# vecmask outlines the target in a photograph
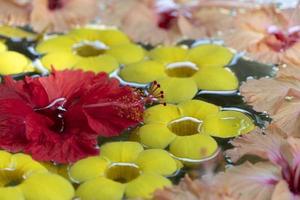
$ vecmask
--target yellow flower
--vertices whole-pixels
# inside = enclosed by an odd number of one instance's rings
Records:
[[[35,70],[30,59],[23,55],[17,52],[8,50],[7,49],[6,45],[2,42],[0,40],[0,75],[5,75],[18,74],[27,72],[31,72],[35,71]]]
[[[76,29],[63,36],[57,36],[41,42],[36,48],[39,53],[46,54],[41,60],[42,64],[50,70],[53,65],[56,69],[77,68],[98,72],[103,71],[109,73],[118,68],[120,64],[128,64],[137,62],[144,58],[144,52],[143,48],[132,43],[125,34],[117,30],[111,29],[103,29],[105,30],[86,28]]]
[[[216,90],[221,91],[236,90],[238,86],[238,81],[235,75],[228,68],[224,68],[231,60],[233,56],[231,52],[226,48],[218,45],[210,44],[206,44],[204,45],[200,45],[190,49],[184,48],[184,46],[178,47],[180,46],[173,47],[169,46],[159,47],[149,52],[149,60],[145,60],[138,63],[131,64],[126,66],[120,71],[120,75],[125,81],[146,84],[155,80],[158,81],[165,95],[165,101],[169,103],[177,103],[191,99],[195,96],[198,90]]]
[[[16,27],[8,26],[2,25],[4,26],[0,26],[0,35],[7,38],[20,39],[34,40],[37,38],[37,35],[33,33],[26,31]]]
[[[141,143],[150,148],[159,148],[163,149],[169,147],[169,151],[180,160],[190,162],[200,160],[212,156],[216,152],[218,147],[217,143],[212,136],[216,137],[225,138],[233,137],[242,134],[247,133],[253,129],[254,125],[252,119],[240,112],[234,111],[222,111],[220,107],[214,105],[200,100],[190,100],[176,105],[167,104],[166,106],[158,105],[151,107],[144,112],[144,125],[138,129],[137,134]]]
[[[4,151],[0,151],[0,200],[39,200],[43,199],[52,200],[70,200],[74,195],[74,190],[72,186],[68,181],[61,177],[57,175],[49,173],[47,169],[27,155],[19,153],[20,154],[11,154]]]
[[[121,200],[124,196],[127,198],[135,198],[139,197],[144,198],[151,198],[152,194],[156,189],[171,185],[171,182],[165,177],[173,174],[178,170],[177,163],[166,151],[159,149],[144,150],[141,144],[134,142],[114,142],[105,144],[101,148],[101,156],[89,157],[75,163],[70,169],[70,175],[71,179],[80,184],[76,192],[76,196],[83,200]]]

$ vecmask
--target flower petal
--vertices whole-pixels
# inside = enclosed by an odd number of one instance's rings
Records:
[[[177,171],[177,164],[167,151],[159,149],[150,149],[144,151],[140,153],[135,163],[137,164],[144,173],[146,172],[158,174],[165,176],[167,176],[171,175]]]
[[[54,174],[46,173],[38,173],[31,176],[23,182],[20,185],[21,188],[24,194],[25,199],[38,200],[44,199],[55,200],[62,200],[71,199],[74,195],[74,189],[72,185],[65,179],[60,176]]]
[[[117,59],[120,64],[124,64],[125,65],[133,63],[140,61],[144,58],[145,54],[143,49],[141,46],[133,44],[124,44],[122,45],[112,46],[111,48],[106,51],[106,53],[112,56]]]
[[[122,184],[103,177],[98,177],[100,178],[93,179],[86,182],[80,185],[76,191],[76,195],[75,196],[81,198],[79,199],[88,200],[122,200],[124,193],[125,187],[126,186]]]
[[[75,63],[73,68],[76,69],[81,69],[85,71],[92,71],[96,73],[103,72],[110,73],[119,67],[119,64],[115,58],[109,55],[100,55],[102,56],[92,57],[79,57],[77,62]]]
[[[200,68],[209,67],[222,67],[228,65],[232,58],[233,58],[233,54],[231,53],[229,49],[219,45],[211,44],[203,44],[205,45],[200,45],[193,48],[188,52],[188,59],[197,64]]]
[[[177,106],[170,104],[165,105],[167,106],[162,105],[158,105],[148,108],[144,113],[144,121],[146,124],[151,123],[157,123],[166,124],[175,119],[176,119],[180,117],[180,112],[177,107]]]
[[[168,103],[177,103],[192,99],[196,94],[198,90],[197,85],[194,79],[192,78],[180,78],[168,77],[158,81],[161,87],[161,89],[164,93],[164,100]]]
[[[168,128],[167,125],[158,124],[150,123],[152,124],[147,124],[143,126],[138,130],[138,134],[140,138],[141,143],[151,148],[159,148],[163,149],[167,147],[174,139],[177,136],[171,132]]]
[[[75,41],[80,42],[85,40],[92,41],[99,41],[109,46],[111,46],[130,43],[130,41],[127,35],[120,31],[116,29],[103,29],[105,30],[90,28],[80,28],[76,29],[73,29],[73,30],[69,32],[69,34]]]
[[[169,64],[174,62],[187,61],[186,54],[187,56],[187,49],[182,47],[176,46],[162,46],[164,47],[159,47],[154,49],[149,52],[149,55],[151,59],[159,61],[164,64]]]
[[[193,117],[197,119],[203,120],[208,115],[217,113],[220,109],[219,107],[213,104],[205,102],[206,101],[196,100],[190,100],[179,104],[178,107],[180,110],[183,116]]]
[[[39,43],[36,47],[37,52],[42,53],[40,54],[48,53],[67,52],[72,52],[72,46],[74,45],[74,41],[71,37],[67,36],[57,36],[43,41]]]
[[[24,196],[22,191],[20,187],[1,187],[0,190],[0,199],[3,200],[24,200],[25,197]]]
[[[216,151],[218,147],[217,142],[211,137],[207,135],[201,134],[194,134],[196,135],[186,136],[180,136],[176,137],[174,141],[170,144],[170,152],[174,155],[179,158],[188,159],[192,159],[199,160],[210,156],[214,154]]]
[[[120,76],[126,81],[131,82],[142,83],[146,84],[162,78],[166,77],[164,65],[158,62],[149,60],[145,60],[140,62],[125,66],[120,72]]]
[[[134,162],[138,156],[143,150],[143,149],[142,145],[136,142],[110,142],[112,143],[107,143],[102,146],[101,149],[101,156],[105,157],[111,161],[114,162],[126,162],[131,163],[129,162]]]
[[[199,89],[206,90],[216,91],[221,90],[236,90],[238,87],[238,80],[234,73],[232,72],[227,68],[208,67],[210,68],[203,68],[198,71],[193,77],[196,82]]]
[[[171,186],[171,182],[166,178],[160,175],[155,174],[145,173],[140,176],[127,184],[125,192],[127,198],[151,198],[155,190],[160,189],[167,186]]]
[[[205,118],[205,122],[203,124],[203,129],[202,129],[204,133],[217,137],[226,138],[232,137],[247,133],[254,129],[255,127],[253,120],[245,114],[242,113],[237,111],[222,111],[211,115],[209,115]]]
[[[0,41],[0,52],[6,51],[7,49],[6,44],[5,46],[4,42]]]
[[[0,26],[0,35],[8,38],[19,39],[23,39],[32,40],[36,39],[37,35],[35,34],[24,30],[16,27],[3,25],[4,26]],[[1,1],[2,5],[0,6],[3,6],[3,1],[2,3]]]
[[[75,64],[76,63],[77,63],[80,58],[80,57],[73,54],[74,53],[66,52],[56,52],[48,54],[41,58],[41,62],[43,65],[45,67],[50,70],[53,66],[55,70],[72,69]]]
[[[75,182],[82,182],[101,176],[103,176],[109,164],[109,162],[105,159],[101,157],[97,156],[93,157],[88,157],[84,159],[78,161],[70,168],[69,173],[71,180]]]
[[[23,55],[17,52],[11,51],[3,51],[5,52],[0,52],[0,74],[3,75],[17,74],[27,72],[32,72],[35,70],[34,69],[31,65],[31,61]]]
[[[0,165],[0,169],[3,169],[8,167],[10,163],[11,159],[11,154],[5,151],[1,150],[0,153],[0,161],[1,159]]]

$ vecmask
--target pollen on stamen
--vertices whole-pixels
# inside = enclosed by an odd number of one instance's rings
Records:
[[[146,104],[151,105],[155,103],[162,104],[162,105],[166,105],[165,101],[164,100],[164,96],[165,96],[163,91],[161,90],[161,86],[157,81],[153,81],[149,86],[145,93],[144,98]]]

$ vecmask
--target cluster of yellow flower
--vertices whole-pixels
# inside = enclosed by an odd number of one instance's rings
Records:
[[[171,185],[170,180],[166,178],[174,175],[184,166],[189,166],[202,160],[214,156],[218,151],[218,145],[213,137],[226,138],[234,137],[251,131],[254,127],[253,120],[243,113],[236,111],[227,111],[218,106],[194,98],[199,90],[222,91],[235,91],[238,87],[237,76],[226,67],[231,61],[234,55],[230,50],[220,45],[212,44],[203,44],[189,47],[185,45],[167,46],[159,46],[147,51],[140,45],[133,43],[125,34],[115,29],[103,29],[87,28],[75,29],[64,35],[51,35],[43,38],[9,27],[0,27],[0,35],[5,37],[24,38],[38,40],[35,50],[39,56],[40,66],[48,70],[79,69],[87,71],[114,73],[126,83],[147,86],[155,80],[162,90],[166,105],[156,105],[147,109],[144,114],[144,124],[131,132],[131,141],[105,143],[101,148],[101,155],[86,158],[68,166],[59,166],[47,163],[40,164],[23,154],[12,155],[4,151],[0,152],[0,199],[28,199],[33,200],[38,199],[61,200],[70,199],[74,196],[84,200],[99,199],[104,200],[128,198],[149,198],[156,189]],[[19,53],[8,50],[5,41],[0,41],[0,74],[4,75],[38,71],[30,59]],[[77,188],[75,193],[72,184]]]

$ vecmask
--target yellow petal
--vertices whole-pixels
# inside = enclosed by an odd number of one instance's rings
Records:
[[[122,32],[118,30],[114,29],[107,29],[103,30],[90,28],[78,28],[80,29],[75,29],[71,31],[70,31],[68,35],[72,37],[74,40],[78,42],[83,41],[98,41],[102,42],[107,45],[110,46],[130,43],[130,41],[128,37]]]
[[[6,51],[7,49],[6,45],[1,41],[0,42],[0,52]]]
[[[215,140],[211,137],[210,136],[199,133],[194,135],[188,136],[175,137],[177,138],[171,143],[170,148],[170,152],[177,157],[182,158],[190,159],[194,159],[198,160],[213,155],[216,151],[218,147],[218,146]]]
[[[207,115],[212,114],[219,112],[220,108],[217,106],[213,104],[209,103],[199,100],[189,100],[178,105],[178,107],[180,110],[183,116],[193,117],[200,120],[203,120]]]
[[[98,156],[94,156],[96,157],[89,157],[78,161],[70,168],[69,173],[72,180],[76,182],[81,182],[85,181],[101,176],[103,176],[109,164],[110,163],[106,160]]]
[[[67,36],[57,36],[43,41],[38,44],[36,48],[37,52],[42,53],[55,53],[64,51],[65,52],[72,52],[72,47],[75,43],[75,41],[71,38]]]
[[[209,67],[222,67],[228,65],[231,60],[233,56],[229,49],[219,45],[211,44],[203,44],[205,45],[200,45],[193,48],[188,52],[188,59],[193,62],[197,64],[200,68]]]
[[[19,188],[21,187],[0,187],[0,199],[3,200],[25,200],[25,198],[21,189]]]
[[[120,72],[120,75],[125,81],[139,83],[145,83],[143,84],[149,83],[162,78],[166,77],[164,65],[158,62],[154,61],[146,60],[147,61],[143,61],[129,65],[125,66]]]
[[[101,56],[91,57],[80,57],[74,66],[75,69],[82,69],[86,71],[92,71],[96,73],[101,72],[105,72],[109,73],[113,71],[117,68],[119,67],[119,65],[116,59],[113,57],[109,55],[99,55]]]
[[[167,151],[159,149],[150,149],[142,152],[140,154],[137,159],[135,163],[137,164],[144,173],[147,172],[158,174],[165,176],[168,176],[174,174],[177,170],[177,164]]]
[[[38,173],[31,176],[20,184],[20,186],[24,194],[25,198],[25,199],[36,200],[40,200],[44,199],[51,200],[67,200],[71,199],[74,195],[74,189],[70,183],[65,179],[57,175],[48,173]]]
[[[111,48],[106,51],[106,53],[112,56],[117,59],[120,64],[125,64],[125,65],[137,62],[142,60],[144,57],[145,56],[143,48],[141,46],[133,44],[124,44],[122,45],[112,46]]]
[[[221,112],[214,114],[210,115],[206,118],[204,123],[203,126],[203,132],[204,132],[211,135],[216,137],[227,138],[236,136],[247,133],[254,129],[256,127],[255,126],[252,119],[246,115],[240,112],[236,111],[221,111]]]
[[[142,153],[143,149],[142,145],[136,142],[110,142],[112,143],[107,143],[102,146],[101,149],[101,156],[105,157],[111,161],[114,162],[134,162],[140,153],[141,151]]]
[[[11,156],[12,156],[11,154],[5,151],[2,151],[1,149],[0,154],[0,169],[6,168],[8,167],[11,160]]]
[[[26,31],[16,27],[10,26],[0,26],[0,35],[9,38],[15,38],[32,40],[36,39],[37,35],[33,33]]]
[[[138,134],[140,136],[140,140],[142,144],[146,145],[147,147],[154,148],[159,148],[163,149],[167,147],[176,136],[176,135],[171,132],[168,128],[167,125],[157,124],[146,124],[139,129]]]
[[[232,72],[227,68],[218,68],[215,67],[211,68],[204,68],[199,70],[194,76],[194,78],[197,83],[199,89],[206,90],[217,91],[236,90],[238,87],[238,80],[234,73]]]
[[[123,198],[125,185],[122,184],[102,177],[98,177],[100,178],[93,179],[86,182],[80,185],[78,189],[76,191],[76,195],[74,196],[78,197],[83,200],[122,200]]]
[[[180,117],[180,113],[178,108],[174,105],[168,104],[165,106],[160,104],[149,108],[144,112],[144,121],[146,124],[151,123],[157,123],[166,124],[173,120],[178,118]]]
[[[149,52],[149,55],[151,59],[159,61],[165,64],[173,63],[174,62],[187,61],[187,49],[182,47],[176,46],[165,46],[161,47],[158,47],[154,49]]]
[[[179,103],[188,100],[192,99],[196,94],[198,90],[197,85],[194,79],[192,78],[173,78],[169,77],[158,81],[161,86],[161,89],[164,93],[164,100],[168,103]]]
[[[11,51],[5,51],[0,53],[0,74],[3,75],[17,74],[27,72],[34,71],[34,69],[30,67],[31,61],[23,55],[17,52]]]
[[[57,53],[52,53],[48,54],[43,57],[42,57],[41,61],[43,65],[44,66],[49,69],[51,70],[52,65],[56,70],[72,69],[75,64],[77,63],[80,58],[80,57],[68,52],[55,52]]]
[[[125,191],[126,197],[131,198],[145,198],[149,199],[151,198],[154,191],[158,189],[161,189],[167,186],[171,186],[171,182],[166,178],[160,175],[155,174],[145,173],[140,176],[132,181],[128,183]]]

